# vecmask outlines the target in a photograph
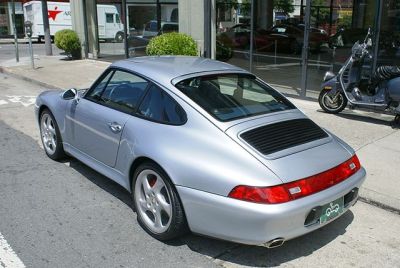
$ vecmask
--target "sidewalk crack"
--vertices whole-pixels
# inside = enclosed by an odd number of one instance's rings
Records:
[[[398,132],[397,130],[393,131],[392,132],[385,135],[377,139],[367,143],[356,149],[356,152],[360,151],[362,149],[367,146],[377,142],[387,137],[389,137],[389,136]]]

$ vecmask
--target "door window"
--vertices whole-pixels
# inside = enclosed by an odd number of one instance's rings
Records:
[[[99,102],[109,107],[123,112],[130,113],[134,112],[146,89],[148,85],[148,82],[142,78],[130,73],[118,70],[116,70],[107,84],[104,88],[101,95]]]
[[[116,23],[120,23],[120,18],[119,14],[115,14],[116,21],[115,19]]]
[[[106,23],[113,23],[114,22],[113,15],[112,13],[106,13]]]
[[[101,95],[109,80],[113,73],[112,69],[111,71],[108,72],[101,81],[96,84],[95,85],[86,95],[85,98],[93,101],[97,102],[101,100]]]
[[[152,85],[149,90],[139,108],[138,113],[143,116],[148,118],[153,121],[170,124],[176,125],[180,125],[186,123],[186,115],[183,109],[176,101],[160,88],[154,85]]]

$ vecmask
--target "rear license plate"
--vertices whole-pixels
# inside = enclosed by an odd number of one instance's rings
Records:
[[[344,198],[342,197],[329,203],[323,206],[320,218],[320,224],[322,224],[338,216],[342,213],[343,213],[344,202]]]

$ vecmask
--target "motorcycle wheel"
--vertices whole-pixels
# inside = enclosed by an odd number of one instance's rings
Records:
[[[333,98],[328,94],[330,90],[328,89],[323,89],[320,93],[319,95],[319,99],[318,99],[320,107],[327,113],[334,114],[340,113],[347,105],[347,99],[343,92],[338,92]]]

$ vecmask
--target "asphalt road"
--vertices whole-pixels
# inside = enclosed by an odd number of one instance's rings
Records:
[[[70,159],[62,163],[53,161],[46,157],[40,145],[38,132],[33,113],[33,98],[44,89],[33,84],[0,74],[0,243],[4,248],[0,249],[0,267],[18,267],[16,262],[10,262],[6,255],[11,252],[27,267],[231,267],[241,266],[328,267],[397,267],[400,262],[400,216],[373,206],[360,202],[340,218],[323,228],[305,236],[289,241],[279,248],[271,249],[241,245],[212,239],[190,234],[180,239],[166,243],[159,242],[146,234],[136,222],[136,214],[131,208],[130,196],[124,189],[76,160]]]

